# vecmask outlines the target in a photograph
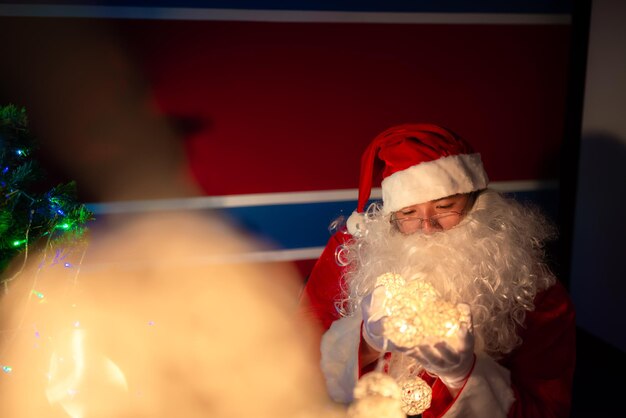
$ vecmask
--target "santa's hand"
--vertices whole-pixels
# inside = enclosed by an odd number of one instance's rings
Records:
[[[388,342],[384,336],[383,322],[386,317],[385,305],[386,297],[386,291],[384,286],[377,286],[372,292],[364,296],[361,302],[361,311],[363,320],[362,333],[364,340],[374,349],[379,352],[384,352],[387,348]]]
[[[467,313],[468,322],[462,322],[459,330],[457,334],[456,349],[444,341],[439,342],[433,345],[421,345],[414,348],[410,353],[429,373],[437,375],[449,389],[458,389],[462,387],[467,379],[474,363],[474,338],[471,319],[469,312],[469,306],[460,303],[459,308]]]

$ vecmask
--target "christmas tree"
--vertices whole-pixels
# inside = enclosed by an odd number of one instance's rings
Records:
[[[2,275],[12,259],[24,251],[31,245],[43,241],[50,243],[61,240],[80,238],[85,230],[86,223],[93,219],[93,213],[76,201],[76,187],[74,182],[59,185],[49,190],[38,190],[37,184],[43,177],[44,173],[33,157],[36,146],[35,138],[30,134],[26,110],[12,105],[0,106],[0,189],[2,196],[0,203],[0,281],[6,280]]]

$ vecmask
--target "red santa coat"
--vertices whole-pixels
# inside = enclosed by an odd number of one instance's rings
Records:
[[[574,309],[570,297],[559,282],[535,296],[535,310],[527,312],[524,326],[518,330],[523,344],[497,362],[484,354],[479,354],[468,381],[454,399],[439,379],[432,379],[433,397],[431,407],[423,413],[423,418],[448,417],[496,417],[525,418],[570,417],[571,391],[575,362],[575,332]],[[368,371],[359,364],[359,347],[364,343],[361,336],[361,317],[357,314],[352,317],[341,317],[335,307],[335,302],[340,299],[342,268],[336,263],[335,254],[337,247],[352,237],[347,232],[341,231],[332,236],[321,256],[316,263],[303,291],[301,306],[306,316],[321,326],[324,333],[321,346],[322,356],[321,362],[330,395],[337,401],[351,402],[351,391],[357,378]]]

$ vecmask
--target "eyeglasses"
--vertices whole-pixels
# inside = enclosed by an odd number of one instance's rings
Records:
[[[445,212],[439,213],[427,218],[423,218],[412,215],[400,215],[400,217],[395,213],[392,215],[390,220],[400,229],[405,230],[409,229],[413,230],[422,229],[425,221],[428,221],[430,226],[434,228],[443,226],[440,224],[445,221],[454,219],[451,217],[460,217],[464,213],[457,211],[449,211]]]

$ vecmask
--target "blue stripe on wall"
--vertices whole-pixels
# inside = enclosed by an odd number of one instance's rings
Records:
[[[313,247],[325,245],[330,236],[329,227],[332,221],[341,216],[348,217],[355,208],[355,201],[346,202],[331,202],[307,204],[299,204],[247,207],[229,208],[222,211],[250,233],[268,239],[278,247],[288,249]]]
[[[333,1],[290,0],[282,1],[222,0],[194,1],[189,0],[125,1],[116,0],[94,1],[67,0],[62,2],[40,0],[14,1],[1,0],[0,4],[65,5],[88,6],[159,7],[190,8],[206,8],[268,10],[353,11],[372,12],[425,12],[450,13],[571,13],[573,0],[485,0],[479,1],[457,0],[401,0],[379,1],[355,0]]]

